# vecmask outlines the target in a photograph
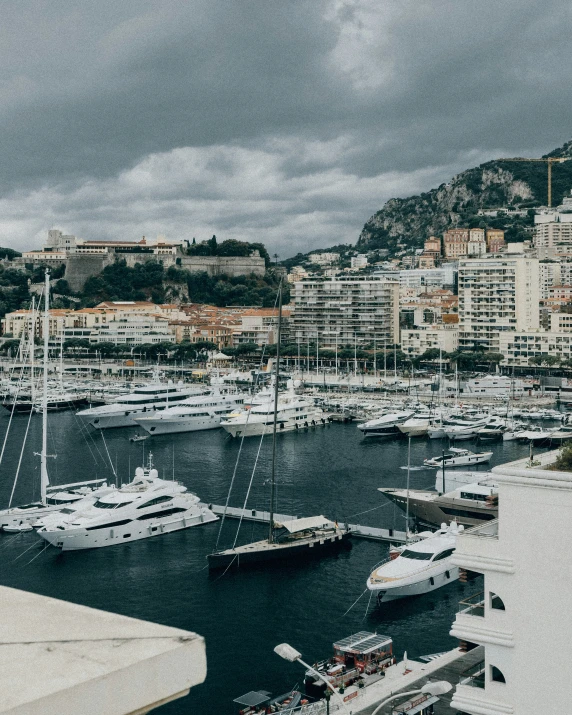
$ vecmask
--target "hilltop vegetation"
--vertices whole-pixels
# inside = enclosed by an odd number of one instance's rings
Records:
[[[356,246],[363,251],[382,247],[393,253],[400,248],[419,248],[430,235],[440,235],[449,228],[478,226],[504,229],[508,241],[522,240],[530,235],[523,229],[533,224],[533,210],[524,217],[498,216],[497,218],[478,216],[478,209],[506,207],[518,208],[527,210],[547,203],[547,164],[534,162],[511,162],[498,159],[485,163],[455,176],[449,183],[417,196],[391,199],[366,222]],[[552,167],[552,204],[557,206],[572,187],[572,160]],[[549,153],[545,157],[572,157],[572,141]]]

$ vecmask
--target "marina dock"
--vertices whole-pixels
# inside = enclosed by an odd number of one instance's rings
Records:
[[[348,523],[347,527],[351,533],[352,537],[395,543],[405,543],[406,536],[404,531],[399,531],[392,529],[385,529]],[[268,511],[249,509],[245,509],[234,507],[227,507],[226,512],[226,517],[262,523],[269,523],[270,515]],[[280,523],[300,518],[294,515],[275,514],[274,517],[275,522]],[[210,504],[209,507],[217,516],[222,516],[225,511],[225,506]],[[346,529],[346,523],[338,522],[339,528]]]

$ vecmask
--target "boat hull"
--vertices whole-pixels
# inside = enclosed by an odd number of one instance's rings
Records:
[[[205,506],[190,510],[175,517],[170,517],[163,520],[155,519],[151,523],[133,520],[126,524],[98,529],[96,531],[83,528],[67,532],[63,530],[56,529],[48,531],[41,529],[36,533],[51,545],[56,547],[63,551],[81,550],[111,546],[153,537],[217,521],[219,517],[214,514]]]
[[[269,545],[265,542],[259,542],[252,544],[252,548],[240,547],[236,551],[231,549],[225,551],[217,552],[208,555],[209,570],[246,567],[266,562],[280,561],[286,559],[311,558],[320,556],[326,553],[335,552],[351,546],[348,532],[325,537],[310,541],[306,540],[286,545],[275,544]]]
[[[262,422],[250,422],[242,424],[224,423],[220,424],[224,430],[234,438],[241,437],[259,436],[264,434],[268,435],[272,433],[273,426]],[[277,423],[277,434],[288,432],[301,431],[314,427],[323,426],[329,423],[324,416],[317,416],[302,423],[297,423],[286,421]]]
[[[390,589],[377,591],[377,597],[378,603],[384,603],[405,598],[423,595],[452,583],[459,578],[459,567],[451,566],[447,569],[423,578],[423,580],[407,585]]]
[[[222,416],[204,417],[191,416],[189,417],[180,417],[171,419],[151,418],[136,418],[136,423],[151,435],[157,435],[181,433],[206,430],[219,428],[221,422]]]

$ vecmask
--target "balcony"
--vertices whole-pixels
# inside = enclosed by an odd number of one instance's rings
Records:
[[[514,561],[503,557],[498,534],[499,520],[495,519],[466,530],[458,537],[456,551],[453,555],[453,563],[461,567],[481,573],[492,571],[511,574],[515,572]]]
[[[484,617],[485,613],[484,598],[484,593],[482,591],[467,598],[466,598],[459,602],[459,608],[458,612],[464,614],[472,616]]]
[[[491,606],[492,610],[485,608],[485,592],[479,592],[459,602],[459,610],[451,628],[450,635],[463,641],[467,641],[481,645],[491,644],[507,647],[514,647],[514,640],[512,632],[506,629],[508,624],[504,610],[504,605],[497,596],[493,596],[497,599],[496,604],[500,601],[503,607],[502,611],[499,605]]]
[[[485,689],[485,678],[486,668],[484,660],[477,663],[462,673],[459,680],[459,684],[482,689]]]

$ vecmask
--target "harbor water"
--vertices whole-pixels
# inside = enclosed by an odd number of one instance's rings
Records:
[[[310,663],[330,655],[333,641],[362,629],[391,635],[398,658],[406,651],[409,657],[442,651],[457,645],[448,634],[459,600],[475,591],[475,584],[463,585],[458,582],[424,596],[377,606],[364,587],[372,566],[387,556],[388,544],[354,538],[351,550],[313,561],[267,565],[248,570],[208,573],[205,556],[216,547],[220,522],[176,533],[108,548],[62,553],[48,546],[33,533],[0,534],[0,584],[197,632],[206,639],[208,670],[206,683],[193,689],[189,696],[156,710],[163,715],[237,713],[232,699],[250,690],[263,689],[279,695],[303,680],[303,667],[283,661],[272,652],[275,645],[285,641],[296,647]],[[355,424],[333,424],[306,432],[281,434],[277,441],[278,512],[300,516],[323,514],[340,521],[404,530],[404,516],[376,488],[406,486],[407,441],[403,439],[363,439]],[[241,443],[218,430],[157,437],[138,443],[128,442],[135,430],[88,431],[71,412],[50,414],[48,452],[57,456],[48,460],[51,484],[105,478],[126,483],[151,452],[160,476],[180,480],[206,503],[225,504]],[[257,460],[248,506],[254,510],[269,507],[271,439],[259,439],[244,440],[229,504],[241,507]],[[41,417],[33,415],[12,504],[23,503],[39,496],[39,453],[41,438]],[[29,416],[15,416],[0,469],[0,507],[8,506]],[[421,468],[425,458],[440,455],[445,443],[439,440],[413,439],[411,446],[411,488],[432,488],[436,469]],[[527,456],[529,447],[515,442],[492,442],[485,449],[494,451],[492,465]],[[243,522],[237,544],[266,536],[267,528],[263,525]],[[230,547],[236,538],[237,520],[226,519],[218,547]],[[0,420],[0,434],[3,441],[9,420],[7,412]],[[476,449],[475,442],[463,442],[463,448]]]

